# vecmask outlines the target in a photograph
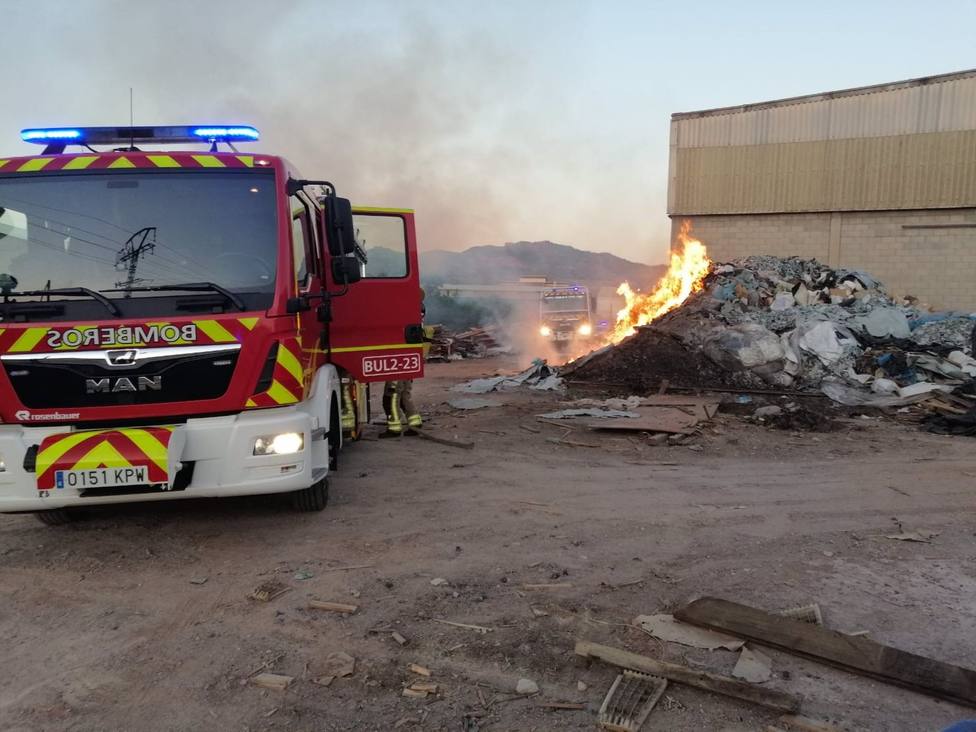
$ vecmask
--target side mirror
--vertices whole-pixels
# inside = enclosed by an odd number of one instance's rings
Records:
[[[323,202],[325,211],[327,239],[329,253],[334,257],[339,257],[356,252],[357,247],[351,201],[331,195],[324,198]]]
[[[340,256],[332,259],[332,276],[335,283],[342,285],[349,285],[360,281],[362,277],[362,273],[361,264],[358,258],[354,256]]]

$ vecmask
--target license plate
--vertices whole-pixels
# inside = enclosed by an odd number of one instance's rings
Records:
[[[119,468],[102,468],[86,470],[60,470],[55,472],[55,489],[86,489],[93,488],[143,485],[148,483],[148,468],[144,465]]]
[[[570,340],[573,334],[569,332],[558,332],[554,335],[556,340]]]

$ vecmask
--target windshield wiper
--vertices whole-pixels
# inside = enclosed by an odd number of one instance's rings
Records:
[[[97,291],[82,287],[73,287],[38,290],[30,290],[4,293],[5,305],[29,305],[37,303],[12,303],[6,302],[6,298],[15,296],[30,297],[65,296],[70,297],[88,297],[97,301],[105,307],[114,317],[121,317],[121,311],[111,300]]]
[[[204,292],[209,291],[218,293],[227,299],[240,311],[248,310],[246,303],[235,293],[216,283],[208,281],[195,282],[167,285],[139,286],[105,290],[101,292],[164,292],[173,291]]]

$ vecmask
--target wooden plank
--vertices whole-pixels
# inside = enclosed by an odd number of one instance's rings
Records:
[[[596,658],[616,666],[668,678],[669,680],[749,702],[781,712],[796,712],[800,705],[800,698],[777,690],[763,688],[727,677],[676,664],[656,660],[648,657],[607,646],[586,641],[577,641],[575,651],[577,655]]]
[[[310,609],[334,612],[345,614],[353,614],[358,610],[358,606],[349,604],[316,600],[310,600],[308,606]]]
[[[693,602],[673,614],[683,621],[734,635],[884,681],[940,698],[976,706],[976,671],[946,663],[878,643],[864,637],[855,637],[819,626],[798,622],[747,606],[715,598],[704,598]]]
[[[673,408],[654,408],[653,413],[643,412],[640,417],[632,418],[609,418],[587,423],[588,427],[598,430],[657,432],[688,435],[694,433],[694,426],[698,421],[695,417]]]
[[[292,681],[294,677],[270,673],[261,673],[251,678],[251,683],[257,686],[283,692]]]

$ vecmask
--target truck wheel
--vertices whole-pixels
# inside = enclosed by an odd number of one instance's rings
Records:
[[[76,515],[67,508],[60,508],[35,512],[34,515],[40,522],[50,526],[59,526],[73,523]]]
[[[328,502],[328,480],[324,478],[320,481],[307,488],[292,493],[292,503],[295,510],[303,512],[317,512],[323,510],[326,506]]]

